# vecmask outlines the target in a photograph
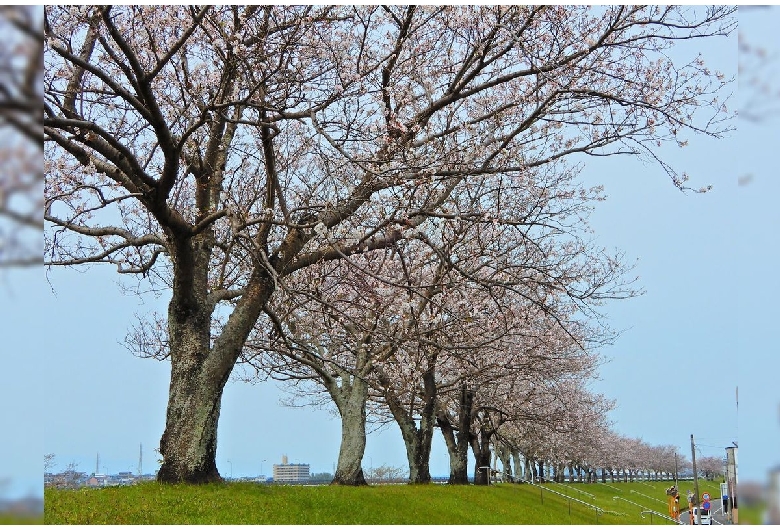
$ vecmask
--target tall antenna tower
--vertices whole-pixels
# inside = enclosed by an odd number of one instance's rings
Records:
[[[143,453],[142,444],[139,444],[139,451],[138,472],[138,476],[141,477],[142,475],[142,465]]]

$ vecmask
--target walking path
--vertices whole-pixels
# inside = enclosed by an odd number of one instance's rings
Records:
[[[711,512],[713,521],[713,525],[724,525],[733,524],[728,519],[727,514],[722,513],[721,506],[723,501],[719,498],[711,500],[712,509]],[[687,508],[680,513],[680,521],[684,524],[689,524],[690,518]]]

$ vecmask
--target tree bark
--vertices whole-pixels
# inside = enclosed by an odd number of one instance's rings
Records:
[[[535,467],[535,463],[533,459],[526,455],[525,458],[525,463],[524,467],[525,471],[525,480],[529,482],[535,482],[535,475],[534,471]]]
[[[521,463],[520,453],[518,449],[512,449],[511,453],[514,465],[514,474],[515,482],[520,481],[522,476],[521,471],[522,468]]]
[[[481,428],[477,436],[471,437],[471,445],[475,460],[474,485],[488,485],[490,482],[490,459],[491,455],[490,446],[490,434],[485,428]]]
[[[473,404],[474,394],[464,383],[461,387],[461,391],[458,409],[458,421],[457,436],[449,418],[443,410],[437,411],[437,421],[448,449],[450,464],[450,475],[448,483],[454,485],[460,485],[469,484],[467,471],[468,457],[468,450],[470,442],[471,414]]]
[[[367,485],[362,468],[362,462],[366,445],[366,407],[369,383],[368,378],[373,369],[372,355],[367,336],[356,337],[355,351],[356,355],[354,370],[340,367],[335,368],[336,374],[332,374],[333,366],[329,370],[318,358],[310,359],[310,367],[316,371],[338,410],[341,418],[341,440],[337,466],[331,484],[356,486]]]
[[[206,361],[209,356],[221,353],[211,351],[210,338],[211,312],[207,306],[207,270],[210,252],[202,237],[191,239],[174,237],[174,277],[173,292],[168,311],[168,336],[170,345],[171,377],[165,430],[160,443],[160,450],[163,460],[158,476],[158,481],[201,483],[221,480],[216,465],[216,438],[222,393],[230,370],[209,372]]]
[[[409,464],[409,477],[408,482],[411,484],[427,484],[431,482],[431,478],[429,466],[431,447],[433,429],[425,429],[421,428],[413,431],[411,439],[405,437],[407,453],[407,457]]]
[[[449,457],[450,471],[449,484],[468,484],[467,469],[467,461],[459,458],[458,445],[455,432],[449,419],[443,411],[437,411],[437,422],[447,447]]]
[[[222,481],[216,466],[217,433],[223,389],[246,340],[273,288],[266,274],[256,271],[251,278],[251,285],[228,319],[220,336],[211,345],[211,321],[214,304],[208,300],[208,269],[213,235],[208,230],[193,238],[179,238],[171,236],[172,259],[174,267],[173,293],[168,310],[168,335],[171,364],[171,376],[165,429],[160,442],[160,451],[163,461],[157,476],[158,481],[168,483],[186,482],[195,484]]]
[[[203,483],[221,481],[216,465],[217,429],[224,382],[211,380],[197,364],[190,368],[181,362],[172,363],[170,388],[165,430],[160,442],[160,451],[163,458],[163,462],[158,473],[157,481],[169,483],[185,482],[190,483]]]
[[[362,378],[353,376],[350,381],[348,377],[344,377],[342,381],[340,396],[336,401],[341,416],[342,426],[342,432],[337,467],[331,484],[346,485],[367,485],[362,468],[362,462],[366,445],[366,403],[368,395],[368,383]]]
[[[431,478],[429,466],[436,407],[436,391],[435,374],[432,368],[422,374],[423,386],[423,404],[420,414],[420,427],[416,428],[414,421],[408,414],[401,417],[396,416],[396,412],[393,413],[397,420],[401,419],[402,427],[402,433],[406,447],[409,466],[409,483],[416,484],[430,484]],[[399,408],[398,413],[403,412]]]
[[[509,482],[514,482],[514,475],[511,462],[511,449],[502,443],[495,443],[495,456],[501,461],[502,467],[502,472],[505,480]]]
[[[430,457],[434,425],[436,421],[436,386],[434,369],[435,361],[434,355],[427,371],[422,374],[423,391],[422,400],[422,407],[420,411],[420,424],[419,429],[415,422],[414,409],[407,409],[393,390],[390,379],[381,369],[377,371],[383,390],[385,401],[401,431],[406,450],[409,467],[409,484],[426,484],[431,482],[430,467]]]

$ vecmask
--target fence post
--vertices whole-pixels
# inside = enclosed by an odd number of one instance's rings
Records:
[[[543,504],[543,490],[544,492],[543,488],[540,487],[541,504]]]

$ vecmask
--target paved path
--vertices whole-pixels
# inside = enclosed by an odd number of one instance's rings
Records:
[[[727,515],[721,512],[721,508],[722,500],[720,498],[711,500],[713,521],[714,526],[732,524],[728,520]],[[687,509],[681,512],[680,521],[684,524],[689,524],[689,514]]]

